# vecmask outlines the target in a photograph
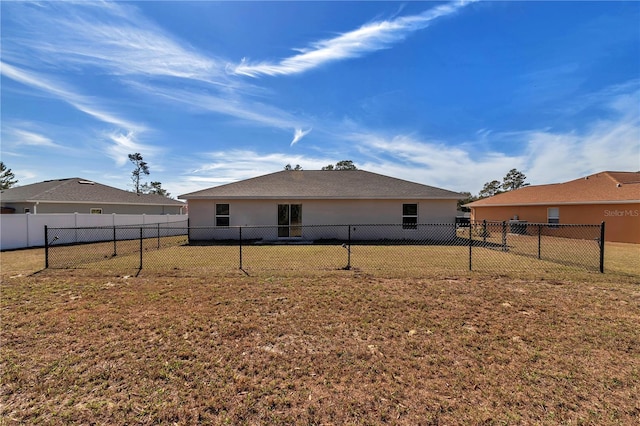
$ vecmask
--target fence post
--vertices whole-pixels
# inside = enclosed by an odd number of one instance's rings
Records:
[[[26,212],[24,216],[26,221],[25,223],[26,229],[26,243],[25,247],[31,247],[30,242],[29,234],[30,234],[29,230],[30,226],[30,218],[31,214]]]
[[[348,242],[347,249],[348,257],[348,261],[346,269],[349,270],[351,269],[351,225],[348,225]]]
[[[117,245],[116,241],[117,241],[116,231],[116,227],[114,224],[113,229],[113,256],[116,256],[117,254]]]
[[[600,269],[599,267],[600,273],[604,273],[604,261],[605,239],[605,221],[601,222],[600,233]]]
[[[540,224],[538,224],[538,258],[540,261],[541,257],[541,233],[542,225]]]
[[[49,247],[48,230],[48,226],[44,224],[44,232],[45,252],[45,268],[46,270],[49,266]]]
[[[242,270],[243,268],[242,248],[242,228],[240,225],[239,230],[239,269]]]
[[[140,270],[142,269],[143,265],[143,229],[141,226],[140,231],[139,250],[140,250],[139,269]]]
[[[484,220],[483,221],[483,228],[482,232],[483,238],[483,243],[486,243],[487,233],[487,223],[486,219]]]
[[[469,271],[472,271],[472,228],[473,224],[471,222],[469,225]],[[485,219],[484,224],[486,227],[486,221]]]
[[[506,221],[502,221],[502,245],[503,251],[507,251],[507,232]]]

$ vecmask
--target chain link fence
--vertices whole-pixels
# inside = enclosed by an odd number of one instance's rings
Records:
[[[240,269],[247,273],[263,270],[327,270],[350,269],[367,272],[419,273],[423,271],[461,271],[466,270],[496,272],[520,270],[553,269],[559,265],[594,271],[604,272],[604,225],[531,224],[519,222],[484,222],[457,224],[339,225],[293,226],[191,227],[184,223],[86,228],[45,228],[45,267],[50,268],[80,268],[122,270],[131,269],[190,270],[197,269],[222,272]]]
[[[106,260],[118,259],[122,263],[126,259],[122,267],[129,268],[139,268],[140,262],[133,261],[136,255],[139,259],[141,254],[152,249],[159,250],[167,247],[186,244],[187,240],[185,231],[188,226],[188,220],[175,222],[139,225],[127,225],[95,227],[54,228],[45,226],[45,267],[50,268],[84,268],[99,267]]]
[[[604,237],[605,225],[580,225],[536,223],[527,223],[518,221],[500,222],[483,221],[470,223],[468,228],[462,232],[467,234],[472,246],[519,257],[521,260],[512,260],[525,266],[527,262],[523,259],[531,259],[569,266],[579,267],[589,270],[598,270],[604,273]],[[478,268],[492,258],[492,255],[484,255],[477,258]],[[531,267],[535,268],[537,263],[532,263]]]

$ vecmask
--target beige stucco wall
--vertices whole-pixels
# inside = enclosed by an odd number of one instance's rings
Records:
[[[60,213],[90,213],[92,208],[101,208],[103,214],[181,214],[181,206],[136,205],[123,205],[92,203],[72,203],[41,203],[36,205],[33,203],[4,203],[1,205],[15,208],[15,213],[24,213],[24,208],[29,208],[31,214]],[[182,210],[186,211],[186,203]]]
[[[215,225],[215,204],[229,204],[230,214],[230,226],[254,226],[258,225],[277,226],[277,204],[302,204],[303,239],[329,238],[337,233],[340,238],[346,238],[348,230],[345,225],[339,228],[310,228],[311,225],[388,224],[402,224],[402,204],[407,203],[418,204],[418,224],[454,224],[456,213],[456,200],[302,200],[281,199],[276,200],[189,200],[189,209],[190,225],[194,227],[210,227]],[[451,227],[444,227],[447,231],[429,227],[429,237],[421,233],[427,230],[404,230],[400,227],[380,227],[369,226],[351,228],[351,237],[355,239],[402,238],[421,238],[444,239],[453,238],[450,231]],[[209,239],[210,232],[203,231],[192,234],[192,238]],[[231,230],[215,238],[236,238],[237,230]],[[251,238],[250,229],[244,229],[243,238]],[[265,232],[261,232],[259,237],[264,238]],[[273,239],[278,239],[273,229]]]
[[[640,202],[631,204],[569,205],[529,206],[495,207],[482,207],[472,208],[472,220],[496,220],[500,221],[513,219],[517,215],[519,220],[527,221],[531,223],[547,223],[547,207],[559,207],[560,224],[599,224],[605,221],[605,240],[613,242],[640,243]]]

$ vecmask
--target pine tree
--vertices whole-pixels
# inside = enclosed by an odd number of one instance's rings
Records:
[[[0,160],[0,189],[7,189],[13,187],[19,181],[15,179],[15,176],[11,169],[7,168],[4,163]]]
[[[143,159],[142,155],[139,152],[134,154],[129,154],[128,157],[131,162],[135,165],[135,169],[132,172],[132,179],[136,193],[139,194],[141,193],[141,187],[140,180],[142,174],[149,175],[150,171],[149,170],[148,165]]]

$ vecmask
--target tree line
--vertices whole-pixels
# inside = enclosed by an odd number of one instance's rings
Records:
[[[343,160],[336,163],[335,165],[331,164],[322,167],[321,170],[358,170],[352,160]],[[303,168],[298,164],[293,168],[290,163],[284,166],[284,170],[303,170]]]
[[[502,182],[498,180],[494,180],[485,183],[481,191],[475,196],[468,192],[461,192],[467,197],[458,201],[458,208],[464,211],[468,211],[471,209],[461,206],[471,202],[490,197],[505,192],[507,192],[530,185],[526,181],[526,175],[514,168],[512,169],[503,177]]]

